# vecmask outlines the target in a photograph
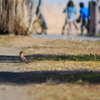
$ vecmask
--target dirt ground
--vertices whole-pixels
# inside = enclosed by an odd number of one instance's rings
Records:
[[[87,55],[87,59],[91,54],[96,60],[95,56],[100,54],[100,42],[79,41],[67,40],[55,40],[39,39],[33,38],[29,36],[18,36],[6,35],[8,36],[1,35],[0,38],[0,100],[100,100],[100,79],[98,78],[100,75],[100,59],[95,61],[94,59],[86,60],[82,61],[81,59],[83,55]],[[25,55],[29,62],[28,64],[24,63],[20,63],[19,57],[19,53],[22,49],[23,50]],[[87,80],[83,79],[86,75]],[[78,59],[74,61],[73,59],[77,59],[76,58]],[[91,76],[91,72],[93,76]],[[74,78],[73,76],[74,73]]]

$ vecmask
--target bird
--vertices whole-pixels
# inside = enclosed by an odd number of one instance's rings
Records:
[[[28,62],[25,56],[24,57],[24,52],[22,51],[20,51],[19,54],[20,61],[23,62],[28,63]]]

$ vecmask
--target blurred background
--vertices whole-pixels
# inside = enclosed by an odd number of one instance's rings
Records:
[[[65,21],[65,16],[66,16],[64,12],[63,14],[63,11],[65,8],[67,4],[67,2],[70,0],[42,0],[41,9],[43,15],[46,21],[48,29],[47,32],[49,34],[61,34],[63,25],[64,25]],[[73,0],[77,9],[77,13],[76,18],[78,18],[79,14],[79,4],[80,2],[84,2],[85,6],[88,7],[88,5],[89,1],[92,1],[90,0],[83,0],[85,1],[81,0]],[[77,34],[77,33],[74,27],[73,26],[73,30],[72,34]],[[79,28],[80,28],[80,24],[77,24]],[[65,30],[66,32],[68,31],[66,30]],[[80,34],[80,29],[79,32]]]
[[[28,35],[30,34],[37,33],[42,34],[40,33],[49,34],[57,34],[68,33],[68,30],[70,30],[70,28],[68,28],[68,24],[67,24],[65,29],[63,33],[62,30],[62,29],[65,23],[65,20],[67,15],[68,14],[63,12],[67,5],[69,0],[0,0],[0,21],[1,19],[0,25],[1,25],[0,29],[0,33],[5,34],[3,33],[19,34],[24,34]],[[82,2],[85,4],[85,7],[89,7],[90,10],[89,15],[90,15],[88,19],[88,27],[87,34],[92,36],[96,35],[100,36],[100,15],[100,0],[71,0],[73,1],[76,8],[76,13],[75,20],[78,19],[80,11],[79,3]],[[79,30],[77,31],[74,26],[70,34],[79,34],[83,33],[80,28],[81,25],[80,25],[82,21],[78,22],[76,23],[78,27]],[[83,32],[86,33],[86,30]],[[46,25],[45,23],[46,21]],[[84,28],[83,26],[82,28]],[[13,6],[10,6],[11,5]]]

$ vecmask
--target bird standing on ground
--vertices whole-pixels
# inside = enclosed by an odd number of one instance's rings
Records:
[[[27,59],[26,58],[23,53],[23,51],[20,51],[19,55],[21,63],[22,62],[28,63]]]

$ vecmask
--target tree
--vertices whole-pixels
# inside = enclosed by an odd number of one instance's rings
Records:
[[[0,32],[4,34],[5,33],[21,34],[31,34],[33,30],[32,29],[33,23],[36,18],[36,13],[35,15],[37,7],[40,0],[0,0]]]

